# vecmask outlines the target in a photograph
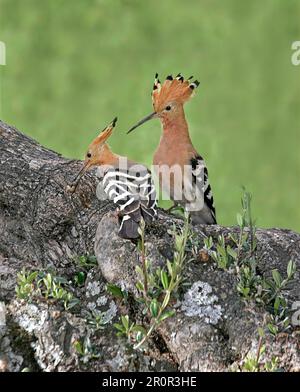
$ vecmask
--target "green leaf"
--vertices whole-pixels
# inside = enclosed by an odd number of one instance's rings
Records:
[[[204,239],[204,244],[206,249],[209,250],[212,248],[213,244],[213,242],[212,237],[208,237]]]
[[[147,333],[145,328],[141,325],[135,325],[134,327],[133,325],[132,331],[137,332],[139,332],[144,335]]]
[[[142,218],[140,222],[140,226],[142,230],[143,231],[144,231],[146,224],[145,225],[145,220]]]
[[[218,236],[218,241],[221,246],[224,247],[225,243],[225,239],[223,234]]]
[[[223,245],[217,244],[217,251],[220,255],[224,256],[224,252],[225,254],[224,249],[222,246]]]
[[[38,271],[34,271],[36,272],[32,272],[29,276],[27,280],[29,284],[30,283],[31,283],[36,279],[38,275]]]
[[[160,280],[162,270],[159,266],[157,269],[156,267],[155,274]]]
[[[108,292],[109,292],[116,297],[121,298],[123,298],[124,297],[123,292],[120,287],[116,286],[118,285],[111,284],[107,284],[106,288]]]
[[[182,236],[178,235],[175,235],[175,249],[178,251],[180,251],[182,247],[183,241],[183,240]]]
[[[170,310],[165,312],[159,317],[158,321],[159,323],[163,321],[168,318],[173,317],[175,314],[175,310]]]
[[[150,311],[153,318],[157,317],[159,311],[159,307],[158,303],[156,299],[153,299],[150,304]]]
[[[143,248],[143,244],[141,240],[139,240],[137,244],[137,247],[140,252],[141,252]],[[141,237],[141,232],[140,228],[138,228],[138,232]]]
[[[278,313],[281,302],[279,297],[278,296],[275,298],[274,305],[274,309],[276,315]]]
[[[58,284],[64,284],[64,285],[68,284],[68,280],[64,277],[60,276],[57,276],[53,277],[54,282]]]
[[[168,276],[166,272],[162,270],[161,273],[161,281],[164,289],[166,290],[168,288],[169,284]]]
[[[260,327],[258,329],[258,333],[260,337],[264,337],[265,335],[264,329]]]
[[[165,308],[166,308],[170,300],[170,295],[171,295],[170,291],[166,291],[166,292],[162,305],[163,310]]]
[[[76,283],[81,286],[82,285],[84,284],[85,280],[85,273],[81,271],[79,272],[78,272],[75,278],[76,278]]]
[[[296,271],[296,265],[294,261],[290,260],[287,267],[287,274],[289,279],[292,278]]]
[[[127,315],[125,316],[121,316],[121,320],[123,325],[126,330],[127,331],[129,327],[129,316]]]
[[[276,335],[277,335],[278,331],[278,327],[273,324],[269,323],[268,325],[267,323],[268,330],[269,330],[271,334]]]
[[[84,352],[81,342],[77,341],[74,342],[74,347],[77,352],[81,355],[85,354],[84,353]]]
[[[138,331],[136,335],[136,338],[137,342],[141,342],[141,341],[145,335],[140,331]]]
[[[172,277],[173,267],[170,261],[168,259],[167,262],[167,266],[170,277],[171,275]]]
[[[263,346],[262,344],[260,352],[260,356],[262,356],[265,352],[266,348],[264,344]]]
[[[243,216],[239,213],[237,213],[237,222],[240,227],[243,227],[244,225],[244,221]]]
[[[280,274],[277,269],[273,269],[275,270],[272,270],[272,275],[273,279],[275,282],[277,287],[280,287],[282,282],[282,278]]]
[[[67,300],[67,301],[64,306],[65,306],[66,310],[68,310],[74,307],[81,302],[80,301],[79,299],[74,297],[74,298],[69,299],[71,300]]]
[[[263,284],[264,288],[268,290],[269,289],[273,291],[277,290],[276,289],[276,286],[273,281],[272,281],[269,279],[265,279],[263,282]]]
[[[250,292],[250,288],[248,287],[246,288],[244,288],[243,292],[244,296],[248,297],[248,296]]]
[[[46,277],[43,279],[44,282],[47,287],[51,287],[52,283],[52,277],[50,273],[47,273]]]
[[[145,261],[145,265],[147,272],[149,270],[151,266],[151,261],[150,263],[149,259],[146,258]]]
[[[140,281],[139,280],[136,284],[136,288],[140,291],[143,291],[144,290],[144,286],[142,282]]]
[[[235,260],[236,260],[237,256],[237,252],[228,245],[227,244],[227,249],[226,249],[228,254]]]
[[[141,276],[143,276],[143,271],[141,267],[140,266],[136,266],[135,269],[137,273]]]
[[[126,331],[125,330],[123,326],[124,325],[122,325],[118,323],[115,323],[113,324],[116,329],[122,332]]]

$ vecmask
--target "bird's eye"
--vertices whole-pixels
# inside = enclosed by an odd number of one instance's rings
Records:
[[[168,111],[170,111],[171,110],[171,106],[169,105],[167,106],[166,106],[165,110]]]
[[[91,156],[92,156],[90,152],[87,153],[87,158],[91,158]]]

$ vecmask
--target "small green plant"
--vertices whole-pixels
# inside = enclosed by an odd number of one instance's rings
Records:
[[[242,362],[241,366],[240,366],[239,370],[243,372],[274,372],[278,370],[278,357],[274,357],[274,355],[270,361],[265,361],[264,358],[266,351],[266,345],[262,343],[265,338],[265,333],[263,328],[259,328],[258,331],[259,337],[257,350],[256,354],[247,354],[247,355]]]
[[[80,287],[84,286],[87,277],[87,273],[89,270],[97,265],[97,260],[95,256],[87,255],[83,256],[78,256],[74,257],[74,260],[78,268],[78,270],[74,276],[73,277],[73,281],[76,286]]]
[[[218,241],[216,245],[216,249],[215,251],[211,251],[210,254],[213,259],[217,264],[218,267],[222,269],[227,270],[230,266],[234,264],[234,261],[236,257],[236,253],[234,251],[230,246],[231,245],[226,245],[224,236],[223,234],[218,237]],[[212,241],[211,237],[205,240],[205,245],[208,249],[209,251],[212,247]],[[207,247],[210,246],[209,248]]]
[[[90,325],[94,331],[97,331],[105,329],[105,327],[108,322],[109,321],[106,321],[104,317],[104,313],[96,311],[92,311],[87,320],[88,325]]]
[[[243,193],[241,201],[242,209],[241,213],[237,213],[237,222],[240,230],[238,236],[231,235],[231,239],[233,240],[237,247],[237,262],[239,263],[243,251],[248,252],[247,257],[252,257],[256,249],[257,244],[256,237],[256,229],[255,222],[252,217],[252,210],[251,206],[252,200],[252,195],[243,188]]]
[[[272,278],[267,278],[263,280],[262,300],[270,314],[267,326],[271,334],[276,335],[279,331],[283,331],[287,330],[290,326],[289,310],[285,296],[285,291],[288,285],[294,278],[296,271],[296,264],[294,261],[290,260],[287,267],[287,272],[286,279],[282,277],[278,270],[272,270]]]
[[[237,214],[237,221],[239,229],[237,233],[230,233],[227,240],[223,235],[219,236],[216,245],[211,237],[204,239],[204,248],[216,263],[218,267],[226,270],[234,268],[237,278],[237,290],[242,297],[246,300],[253,300],[268,310],[270,314],[269,318],[268,329],[274,336],[280,331],[286,330],[289,326],[288,308],[284,294],[284,292],[288,284],[294,277],[296,270],[296,264],[292,261],[288,262],[286,279],[282,277],[278,270],[273,270],[271,278],[266,278],[258,273],[257,262],[255,256],[255,252],[257,244],[256,239],[256,227],[253,219],[251,206],[252,198],[251,194],[244,189],[241,201],[242,205],[241,213]]]
[[[125,299],[125,301],[128,297],[128,292],[124,290],[122,290],[119,286],[112,284],[107,284],[106,286],[106,290],[112,295],[116,297],[121,299]]]
[[[83,256],[78,256],[74,257],[74,260],[79,269],[76,273],[73,278],[73,280],[76,286],[81,287],[84,285],[87,276],[87,272],[92,268],[96,266],[97,266],[97,260],[95,256],[89,255],[81,255]]]
[[[261,276],[257,274],[257,263],[254,258],[250,258],[245,260],[237,269],[238,282],[237,285],[237,290],[246,300],[255,299],[259,302],[262,300],[260,300],[262,280]]]
[[[37,284],[39,288],[41,294],[44,298],[49,299],[53,299],[59,301],[63,303],[65,309],[68,310],[75,306],[80,301],[74,297],[72,293],[67,291],[66,289],[61,286],[61,281],[59,277],[55,277],[48,273],[46,275],[39,279]]]
[[[121,318],[121,323],[115,323],[114,325],[118,332],[117,331],[117,336],[122,336],[126,337],[129,343],[133,343],[131,342],[136,341],[138,342],[141,341],[146,332],[145,328],[141,325],[138,325],[134,323],[136,322],[131,322],[128,315],[122,315]]]
[[[239,275],[244,276],[238,287],[238,291],[245,296],[248,297],[253,284],[253,278],[256,274],[255,264],[255,260],[253,260],[253,255],[256,248],[256,228],[251,215],[251,203],[252,197],[250,193],[244,190],[241,201],[242,205],[242,212],[237,214],[237,220],[239,229],[238,233],[232,233],[228,234],[228,238],[225,238],[224,234],[218,236],[218,240],[215,245],[211,236],[204,239],[204,248],[221,269],[227,270],[234,267]]]
[[[66,310],[70,309],[77,304],[79,300],[73,296],[73,294],[65,289],[61,284],[66,284],[66,280],[60,277],[56,277],[49,273],[43,273],[36,271],[30,272],[26,272],[24,268],[17,276],[17,280],[16,293],[18,298],[23,299],[30,301],[35,299],[37,300],[42,297],[46,299],[53,299],[63,303]]]
[[[101,356],[100,355],[96,350],[96,349],[93,344],[92,344],[89,336],[86,336],[84,339],[78,340],[74,342],[74,347],[76,351],[80,357],[82,362],[85,363],[89,362],[90,360],[97,359]]]
[[[140,254],[141,266],[136,266],[136,270],[138,278],[136,283],[137,295],[135,298],[136,303],[141,307],[142,314],[147,321],[144,325],[138,324],[134,321],[130,321],[129,315],[122,315],[120,323],[115,324],[119,336],[126,336],[129,342],[133,345],[134,349],[140,348],[147,340],[158,326],[165,320],[175,314],[175,310],[170,307],[171,298],[175,296],[182,281],[182,270],[186,257],[185,250],[190,234],[189,216],[186,213],[184,226],[179,234],[174,227],[172,233],[174,240],[174,256],[173,261],[166,260],[166,268],[158,268],[154,271],[147,257],[147,251],[145,247],[145,225],[143,221],[140,228],[140,240],[138,246]],[[113,289],[115,295],[119,297],[124,296],[118,287]],[[110,288],[111,293],[113,288]]]
[[[74,282],[76,285],[76,286],[80,287],[84,285],[86,278],[86,273],[84,271],[80,271],[76,273],[74,277]]]
[[[279,362],[279,358],[274,356],[273,356],[271,360],[264,363],[264,370],[267,372],[275,372],[280,371],[279,367],[278,367]]]
[[[283,293],[287,286],[294,278],[296,271],[296,264],[294,261],[290,260],[287,266],[287,274],[286,278],[283,278],[277,269],[272,270],[272,278],[268,278],[264,280],[263,291],[262,296],[267,304],[273,304],[274,309],[275,313],[279,313],[280,309],[286,306],[286,302],[283,296]]]
[[[97,266],[97,260],[95,256],[91,255],[84,255],[80,256],[76,256],[74,259],[76,263],[79,267],[83,269],[88,270],[96,266]]]
[[[265,352],[265,346],[262,346],[258,358],[255,356],[251,355],[247,355],[241,367],[241,371],[244,372],[276,372],[278,369],[278,357],[272,357],[272,359],[271,360],[264,363],[263,362],[261,363],[263,355]]]
[[[36,279],[38,275],[38,271],[31,272],[31,271],[27,272],[23,267],[22,271],[17,274],[17,285],[15,289],[18,298],[26,300],[29,300],[33,294],[35,290],[35,285]]]

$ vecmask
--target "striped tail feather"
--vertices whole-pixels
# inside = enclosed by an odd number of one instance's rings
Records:
[[[145,205],[144,203],[141,203],[141,213],[146,223],[150,223],[151,222],[157,217],[156,202],[150,207],[149,205]]]
[[[124,217],[123,215],[120,225],[119,232],[118,232],[120,237],[124,239],[135,239],[139,238],[139,234],[138,231],[139,227],[139,223],[133,220],[130,216],[131,215],[125,215]]]
[[[119,222],[120,226],[119,231],[119,236],[125,239],[135,239],[139,238],[139,228],[142,218],[146,223],[150,223],[157,215],[157,205],[155,188],[151,178],[151,174],[145,167],[141,166],[141,170],[138,172],[122,171],[117,168],[112,169],[105,174],[103,181],[104,191],[108,196],[118,207]]]
[[[128,207],[130,208],[125,209],[120,217],[120,223],[119,234],[121,238],[128,239],[135,239],[139,237],[138,231],[142,217],[147,224],[151,222],[157,217],[157,212],[155,208],[156,204],[150,208],[141,201],[135,201]]]
[[[125,239],[135,239],[139,237],[139,235],[138,230],[142,215],[141,216],[140,202],[138,201],[134,201],[127,207],[122,211],[122,215],[120,215],[120,221],[119,236]]]
[[[143,197],[141,201],[141,209],[142,215],[146,223],[150,223],[151,222],[156,218],[157,218],[157,203],[155,187],[151,177],[147,180],[147,184],[144,188]]]

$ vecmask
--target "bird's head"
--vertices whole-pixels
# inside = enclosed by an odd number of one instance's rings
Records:
[[[192,81],[193,76],[186,80],[180,73],[174,78],[170,74],[162,84],[158,78],[158,74],[156,74],[154,82],[152,95],[153,113],[145,117],[132,127],[131,127],[127,133],[129,133],[147,121],[154,118],[160,118],[162,121],[167,120],[171,120],[181,113],[183,105],[194,95],[195,90],[199,85],[198,80]]]
[[[105,153],[107,153],[106,148],[105,150],[107,140],[111,135],[115,126],[117,121],[117,117],[106,127],[105,127],[89,146],[87,151],[85,155],[85,159],[82,167],[76,176],[73,182],[73,186],[76,186],[83,175],[89,168],[100,165],[105,163]]]

